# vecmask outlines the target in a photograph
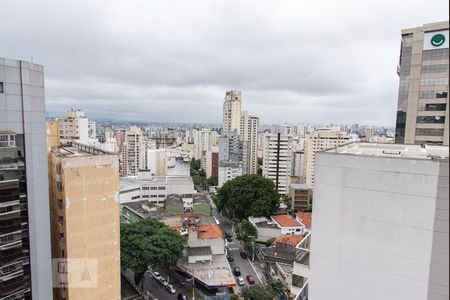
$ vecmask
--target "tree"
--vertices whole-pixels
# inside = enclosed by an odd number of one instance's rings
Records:
[[[163,223],[153,218],[147,218],[130,224],[122,223],[120,228],[121,246],[121,265],[123,269],[132,269],[136,277],[136,282],[139,282],[147,268],[147,266],[156,267],[175,262],[181,257],[186,241],[180,234]]]
[[[292,204],[292,200],[290,196],[288,195],[281,195],[281,202],[285,204],[288,208],[290,208]]]
[[[214,176],[211,176],[211,177],[207,179],[207,184],[210,186],[217,186],[218,184],[218,177]]]
[[[201,166],[201,161],[199,158],[198,160],[193,158],[191,162],[191,169],[195,170],[196,171],[200,170]]]
[[[256,175],[246,175],[237,177],[232,180],[226,182],[218,191],[214,198],[215,203],[218,209],[229,217],[240,220],[252,216],[258,217],[263,216],[267,217],[273,214],[279,207],[280,200],[278,194],[272,181],[263,177]]]
[[[240,295],[246,300],[271,300],[276,299],[276,298],[280,293],[271,285],[273,284],[270,284],[266,285],[259,285],[247,286],[242,289]]]
[[[237,300],[241,299],[238,294],[231,294],[231,295],[229,299],[230,300]]]
[[[249,242],[253,239],[251,237],[257,238],[257,234],[258,234],[256,227],[249,221],[247,219],[243,219],[238,225],[236,228],[236,238],[239,240],[245,242],[243,243]]]

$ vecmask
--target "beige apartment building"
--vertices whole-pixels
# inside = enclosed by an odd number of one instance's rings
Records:
[[[58,148],[53,148],[49,155],[49,177],[52,247],[54,286],[54,299],[67,299],[100,300],[120,299],[120,249],[119,190],[119,164],[118,155],[89,146],[73,142]]]
[[[232,90],[226,92],[225,98],[223,106],[223,130],[226,135],[236,130],[238,135],[240,132],[240,123],[242,108],[242,92],[238,90]]]
[[[449,21],[436,23],[426,24],[420,27],[406,29],[402,30],[402,37],[400,59],[397,71],[400,78],[396,126],[396,143],[413,144],[428,144],[449,145],[449,119],[448,94],[449,72]]]
[[[309,188],[314,189],[314,179],[315,157],[316,152],[328,149],[334,148],[337,146],[347,143],[351,141],[351,137],[345,133],[340,131],[340,128],[336,128],[324,128],[318,129],[311,134],[306,136],[305,143],[305,154],[304,156],[306,160],[306,183]]]
[[[139,127],[132,126],[126,132],[124,137],[124,141],[121,147],[120,154],[121,154],[120,167],[120,174],[122,177],[131,176],[137,176],[139,170],[145,169],[146,153],[146,147],[143,135]]]

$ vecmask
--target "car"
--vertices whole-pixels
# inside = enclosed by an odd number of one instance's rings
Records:
[[[168,281],[163,277],[161,276],[158,280],[164,287],[168,285]]]
[[[242,252],[241,250],[240,255],[243,259],[246,259],[247,258],[247,254],[243,251]]]
[[[238,277],[237,280],[239,285],[241,286],[245,285],[244,279],[242,277]]]
[[[247,275],[246,278],[249,284],[254,284],[255,283],[254,279],[252,275]]]
[[[170,284],[167,284],[165,287],[165,288],[169,293],[174,294],[176,293],[176,291],[174,287]]]
[[[179,293],[177,297],[178,300],[188,300],[188,297],[185,295],[181,293]]]
[[[234,275],[236,276],[240,276],[241,275],[240,268],[238,267],[234,267],[233,270]]]
[[[230,252],[228,255],[227,253],[227,259],[229,262],[233,262],[234,260],[233,256]]]
[[[153,277],[158,280],[159,280],[160,277],[161,279],[161,274],[158,272],[153,272]]]

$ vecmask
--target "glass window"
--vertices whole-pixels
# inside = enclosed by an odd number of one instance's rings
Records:
[[[3,82],[0,82],[0,93],[4,93]]]
[[[419,128],[416,128],[416,136],[443,136],[444,134],[444,129]]]
[[[419,103],[418,106],[418,110],[421,111],[445,111],[446,109],[446,104],[444,103]]]
[[[418,116],[416,120],[417,123],[426,124],[440,124],[445,123],[445,117],[443,116]]]

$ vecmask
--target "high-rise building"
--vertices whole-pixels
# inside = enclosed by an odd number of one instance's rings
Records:
[[[239,136],[240,130],[240,123],[242,107],[242,92],[237,90],[233,90],[231,91],[227,91],[225,96],[225,100],[223,106],[223,133],[227,134],[236,130]]]
[[[120,299],[120,244],[119,179],[118,158],[117,154],[103,151],[88,145],[80,144],[76,142],[70,142],[65,146],[52,150],[49,157],[50,199],[52,230],[52,257],[59,261],[56,277],[55,299]]]
[[[366,127],[365,130],[365,141],[370,142],[371,142],[374,135],[374,131],[373,127]]]
[[[97,138],[96,123],[97,122],[93,121],[89,120],[88,123],[88,135],[90,139],[95,139]],[[107,139],[105,135],[105,140]]]
[[[167,151],[164,149],[148,149],[147,152],[147,165],[146,169],[149,170],[152,175],[159,176],[163,176],[167,175],[168,162],[167,157]]]
[[[121,147],[120,156],[121,160],[120,165],[121,165],[120,172],[121,176],[125,177],[128,176],[137,176],[139,170],[145,169],[145,155],[146,155],[144,139],[140,128],[133,126],[125,132],[125,139]]]
[[[271,134],[267,133],[264,137],[263,173],[263,176],[273,181],[279,194],[288,194],[289,182],[291,174],[291,165],[292,143],[292,136],[290,135],[278,133],[276,134]]]
[[[249,115],[247,111],[243,111],[241,116],[240,133],[240,137],[243,144],[243,170],[245,174],[257,174],[258,164],[257,158],[258,144],[259,118]]]
[[[380,299],[392,300],[403,299],[419,300],[428,299],[449,299],[449,293],[449,148],[442,146],[375,144],[354,143],[316,154],[316,176],[313,209],[309,281],[309,299],[315,300]]]
[[[438,144],[449,145],[449,118],[448,95],[449,71],[449,21],[444,22],[427,24],[420,27],[402,30],[402,39],[399,65],[397,71],[400,77],[396,126],[396,143],[415,144]]]
[[[60,141],[64,144],[71,141],[76,141],[80,143],[87,144],[89,143],[89,121],[85,115],[85,113],[79,109],[72,109],[68,111],[65,118],[60,118],[56,119],[60,122]]]
[[[0,58],[0,299],[52,299],[52,283],[50,237],[50,223],[48,199],[48,174],[46,154],[46,144],[44,75],[43,66],[23,61]]]
[[[205,151],[201,163],[202,161],[202,168],[205,172],[207,178],[212,177],[218,177],[219,159],[219,150],[217,146],[213,146],[210,150]]]
[[[305,142],[306,173],[306,183],[309,188],[313,189],[314,185],[314,178],[315,154],[316,152],[336,147],[336,146],[351,142],[351,137],[345,133],[341,132],[339,128],[332,127],[330,128],[322,128],[318,129],[311,134],[307,135]]]
[[[216,131],[212,131],[209,129],[202,128],[204,129],[197,131],[194,132],[194,150],[193,157],[196,159],[201,159],[204,151],[210,150],[212,146],[213,146],[217,145],[218,137],[218,135]]]

